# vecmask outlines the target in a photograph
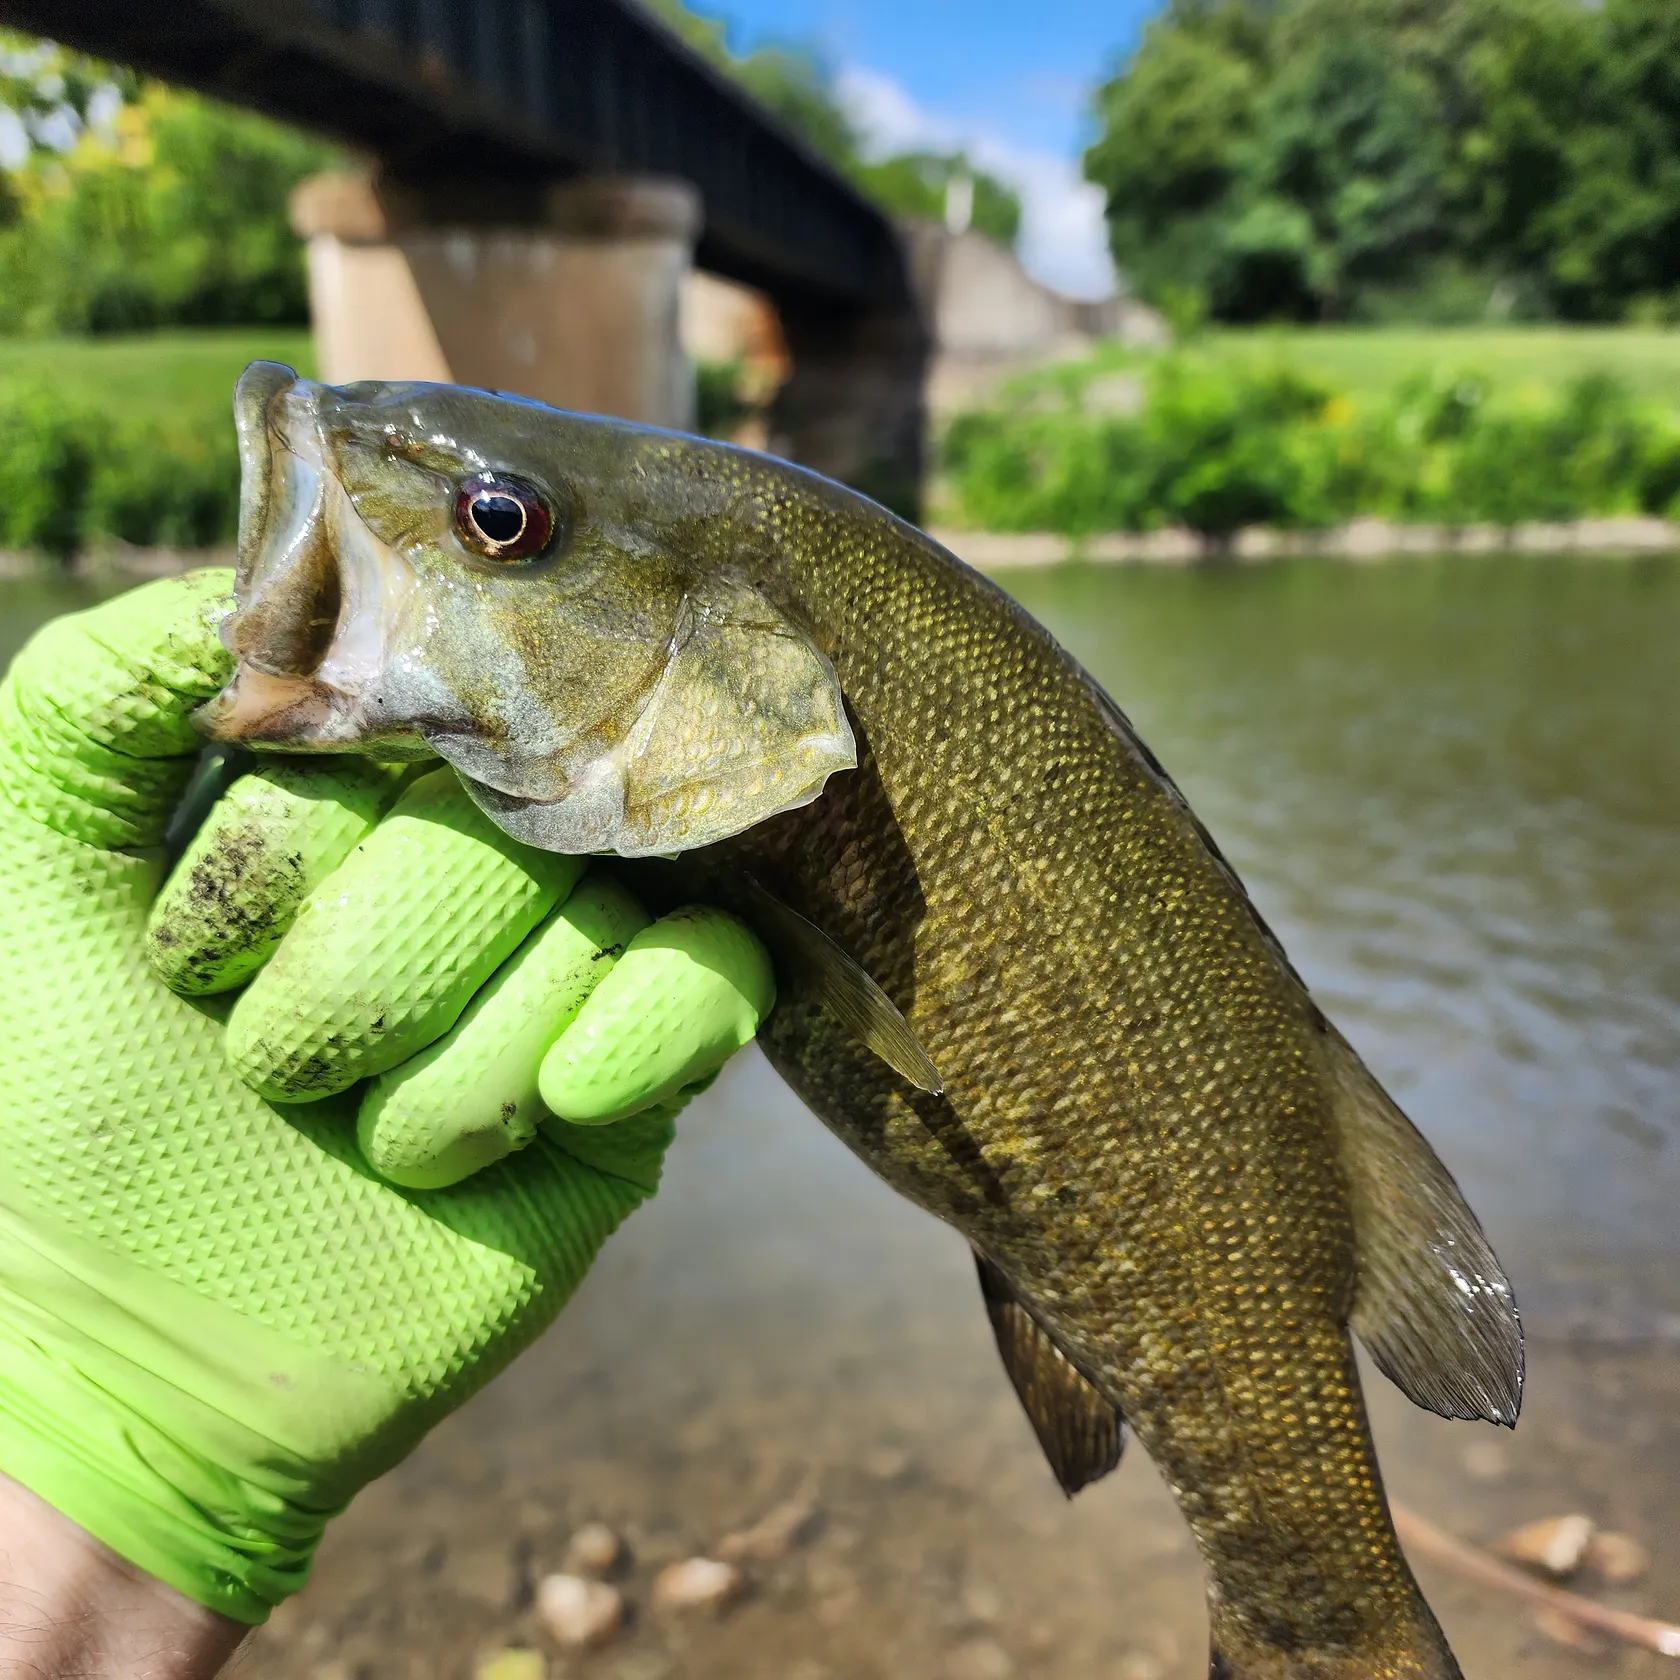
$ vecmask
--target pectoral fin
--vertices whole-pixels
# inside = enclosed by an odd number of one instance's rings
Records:
[[[1515,1425],[1525,1373],[1522,1331],[1508,1279],[1446,1167],[1334,1028],[1325,1028],[1344,1168],[1349,1182],[1358,1254],[1358,1283],[1351,1324],[1378,1366],[1415,1404],[1444,1416]]]
[[[907,1081],[934,1095],[943,1094],[944,1085],[938,1071],[901,1012],[869,974],[818,927],[784,903],[748,873],[739,878],[756,926],[778,962],[798,976],[837,1020]]]
[[[1020,1302],[1009,1282],[992,1262],[976,1252],[980,1285],[1003,1364],[1060,1486],[1069,1497],[1118,1466],[1124,1445],[1123,1417],[1078,1370]]]

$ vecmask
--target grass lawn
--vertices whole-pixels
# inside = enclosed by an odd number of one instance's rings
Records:
[[[231,427],[231,393],[239,373],[250,359],[284,361],[305,375],[313,372],[313,347],[306,329],[249,328],[189,331],[93,339],[0,339],[0,381],[30,377],[50,383],[73,400],[86,402],[123,419],[152,415],[166,423],[177,419],[194,430],[199,422],[226,419]]]
[[[1504,389],[1532,381],[1551,388],[1592,372],[1610,372],[1639,394],[1680,408],[1680,331],[1558,326],[1522,326],[1502,328],[1380,328],[1208,329],[1198,342],[1209,357],[1284,361],[1353,398],[1380,397],[1413,374],[1438,368],[1481,375]]]

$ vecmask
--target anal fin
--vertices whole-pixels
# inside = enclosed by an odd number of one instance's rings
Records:
[[[1351,1324],[1379,1368],[1418,1406],[1450,1418],[1481,1419],[1514,1427],[1520,1406],[1524,1374],[1523,1333],[1509,1282],[1474,1216],[1445,1166],[1336,1030],[1326,1025],[1326,1047],[1344,1170],[1349,1182],[1358,1259],[1358,1279]]]
[[[1074,1367],[1063,1351],[1022,1305],[1012,1286],[993,1262],[976,1252],[980,1285],[1002,1362],[1058,1482],[1069,1497],[1118,1466],[1125,1442],[1122,1414]]]

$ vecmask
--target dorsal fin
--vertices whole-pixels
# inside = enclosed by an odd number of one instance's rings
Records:
[[[1486,1420],[1514,1427],[1520,1406],[1524,1374],[1523,1334],[1509,1282],[1456,1184],[1427,1141],[1386,1094],[1344,1038],[1326,1023],[1325,1041],[1343,1164],[1349,1183],[1358,1255],[1358,1282],[1351,1324],[1379,1368],[1417,1405],[1446,1417]]]
[[[1125,1441],[1121,1413],[1079,1372],[1055,1342],[1023,1306],[1009,1282],[992,1262],[976,1251],[980,1286],[1002,1361],[1041,1446],[1062,1489],[1069,1496],[1113,1470],[1119,1462]]]
[[[903,1014],[866,970],[812,922],[789,907],[745,870],[740,877],[751,907],[760,914],[751,918],[777,959],[796,970],[821,1002],[856,1037],[910,1083],[937,1096],[945,1089],[940,1075]]]

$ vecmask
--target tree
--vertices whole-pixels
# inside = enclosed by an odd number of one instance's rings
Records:
[[[1265,26],[1233,6],[1210,18],[1177,6],[1147,27],[1140,49],[1126,68],[1097,91],[1096,106],[1102,133],[1085,156],[1085,173],[1107,193],[1109,241],[1117,264],[1142,295],[1160,300],[1168,289],[1213,293],[1222,263],[1227,200],[1239,172],[1242,148],[1251,133],[1265,73]]]
[[[1176,0],[1096,98],[1101,134],[1086,156],[1086,173],[1106,189],[1111,247],[1136,288],[1159,300],[1192,290],[1226,319],[1403,312],[1439,319],[1443,311],[1511,306],[1590,320],[1637,314],[1680,322],[1680,0],[1216,0]]]
[[[302,323],[309,318],[301,246],[286,222],[290,187],[334,156],[328,148],[252,115],[132,77],[45,43],[21,43],[12,36],[0,54],[0,97],[29,143],[26,157],[5,175],[7,220],[0,232],[0,329],[16,332],[111,331],[179,324]]]
[[[1444,161],[1434,91],[1368,37],[1341,30],[1285,66],[1254,108],[1253,133],[1238,149],[1237,179],[1232,183],[1229,220],[1223,228],[1213,303],[1224,316],[1237,319],[1290,314],[1308,318],[1346,316],[1362,288],[1411,281],[1440,241],[1441,184]]]
[[[969,225],[1002,245],[1014,247],[1021,223],[1021,204],[1018,195],[996,177],[974,166],[965,153],[912,152],[894,155],[877,162],[857,162],[851,167],[854,178],[877,202],[895,214],[937,219],[945,218],[952,185],[965,177],[971,185]]]
[[[942,218],[951,177],[966,173],[973,181],[972,225],[1007,246],[1015,243],[1022,211],[1018,195],[997,177],[974,167],[963,153],[907,152],[871,159],[866,136],[860,134],[837,94],[831,69],[818,52],[803,45],[765,43],[742,55],[731,51],[726,26],[718,19],[691,11],[681,0],[647,0],[652,10],[696,51],[731,76],[805,142],[844,173],[883,208],[893,214]]]

